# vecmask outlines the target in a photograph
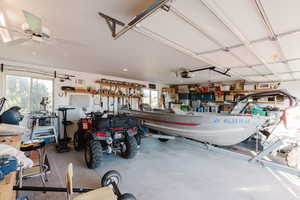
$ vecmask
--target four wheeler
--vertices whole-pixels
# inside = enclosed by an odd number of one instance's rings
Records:
[[[129,159],[132,158],[137,154],[138,145],[136,137],[138,130],[139,125],[136,119],[124,116],[109,116],[106,118],[102,118],[104,113],[88,113],[86,119],[81,119],[79,122],[79,127],[78,131],[74,134],[74,142],[75,150],[85,149],[85,160],[88,168],[93,169],[99,167],[101,163],[104,154],[120,153],[121,157]]]
[[[78,121],[77,126],[78,124],[78,129],[74,134],[73,141],[74,145],[74,149],[77,151],[80,151],[84,149],[86,141],[85,140],[85,134],[93,128],[92,126],[93,118],[95,122],[95,118],[102,118],[102,117],[104,113],[96,112],[97,113],[92,112],[90,113],[86,113],[86,118],[82,118]]]

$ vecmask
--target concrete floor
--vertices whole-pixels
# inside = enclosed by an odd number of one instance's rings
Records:
[[[259,200],[280,199],[291,200],[300,199],[300,178],[299,178],[265,168],[218,153],[208,151],[203,149],[195,142],[182,139],[178,139],[164,143],[160,143],[157,139],[147,138],[142,141],[141,148],[137,156],[133,160],[128,160],[115,156],[107,156],[99,169],[94,170],[90,170],[86,168],[83,158],[83,153],[72,151],[68,153],[60,154],[55,153],[54,148],[50,147],[48,151],[52,172],[49,178],[48,186],[63,186],[65,173],[68,163],[72,162],[74,167],[74,182],[76,186],[83,187],[97,188],[99,186],[100,178],[106,171],[114,169],[119,171],[122,175],[123,179],[120,188],[122,192],[131,192],[140,200],[184,200],[198,199],[221,200]],[[21,191],[18,195],[28,195],[31,200],[62,200],[66,198],[63,193],[48,193],[44,194],[37,192],[26,193]],[[25,181],[24,185],[40,185],[40,178],[34,178]]]

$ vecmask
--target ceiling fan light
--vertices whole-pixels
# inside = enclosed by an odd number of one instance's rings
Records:
[[[12,39],[8,31],[4,29],[1,29],[0,27],[0,35],[4,43],[11,41]],[[4,27],[6,27],[6,23],[4,15],[4,13],[0,11],[0,25]]]

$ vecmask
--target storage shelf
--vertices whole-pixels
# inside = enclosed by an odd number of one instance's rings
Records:
[[[253,102],[249,102],[249,103],[256,104],[283,104],[283,102],[274,101],[262,102],[257,101]],[[209,103],[215,103],[224,104],[226,102],[233,103],[237,103],[234,101],[202,101],[200,102]]]
[[[135,89],[141,89],[145,87],[141,86],[136,86],[130,85],[126,85],[115,83],[109,83],[98,81],[95,82],[103,86],[108,86],[114,88],[126,88],[130,89],[128,88]]]
[[[98,93],[96,92],[92,92],[85,90],[79,90],[81,91],[73,90],[62,90],[63,92],[68,93],[74,93],[89,94],[93,94],[94,95]]]
[[[264,92],[268,92],[276,90],[277,89],[258,89],[256,90],[237,90],[223,91],[221,92],[239,93],[253,93]]]
[[[252,102],[250,103],[257,104],[283,104],[283,102],[280,102],[270,101],[268,102]]]
[[[135,96],[121,95],[112,95],[102,94],[100,95],[106,97],[110,97],[125,98],[143,98],[140,96]]]

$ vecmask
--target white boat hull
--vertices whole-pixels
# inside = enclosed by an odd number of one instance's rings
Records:
[[[245,140],[258,131],[258,128],[266,122],[267,118],[265,117],[245,115],[220,114],[216,113],[197,113],[182,115],[172,113],[158,112],[151,112],[131,111],[126,111],[127,115],[128,115],[142,120],[145,127],[150,128],[169,135],[185,137],[212,144],[222,146],[228,146],[237,144]]]

